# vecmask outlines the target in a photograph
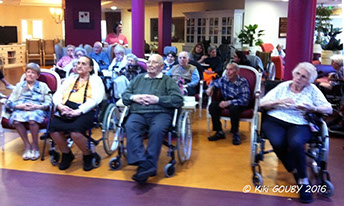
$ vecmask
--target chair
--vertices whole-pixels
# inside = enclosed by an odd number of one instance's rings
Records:
[[[56,64],[56,60],[57,60],[55,52],[54,41],[55,40],[43,40],[43,53],[42,51],[43,55],[43,65],[44,67],[46,65],[46,61],[49,60],[53,60],[54,64]]]
[[[60,79],[59,75],[55,72],[51,70],[47,69],[41,69],[41,73],[39,79],[38,77],[38,81],[41,81],[46,83],[52,92],[56,91],[60,85]],[[4,118],[3,115],[5,111],[5,107],[3,103],[1,103],[2,105],[2,110],[0,120],[1,118],[0,133],[0,144],[3,151],[5,150],[5,132],[16,132],[15,128],[11,125],[9,123],[9,119]],[[48,116],[40,126],[40,130],[39,133],[45,133],[47,128],[48,120],[50,119],[48,114]],[[23,81],[25,77],[23,74],[20,81]],[[29,128],[27,127],[28,132],[29,132]]]
[[[166,56],[167,56],[168,53],[171,52],[171,51],[176,53],[177,55],[177,48],[173,46],[165,46],[164,49],[163,53],[165,57]]]
[[[276,73],[275,77],[280,80],[283,80],[284,76],[284,69],[283,60],[281,56],[273,56],[272,55],[271,60],[274,63],[275,67],[275,75]]]
[[[275,71],[275,66],[273,62],[271,60],[271,52],[263,52],[257,51],[256,54],[261,60],[264,68],[264,76],[266,79],[273,80],[275,79],[276,72]]]
[[[63,52],[63,47],[59,44],[55,44],[54,48],[56,57],[56,59],[57,63],[63,56],[64,55]]]
[[[250,122],[250,136],[253,136],[255,132],[255,127],[254,129],[255,124],[254,122],[257,117],[258,113],[259,100],[261,83],[261,73],[260,73],[255,69],[251,67],[242,65],[239,65],[240,69],[239,75],[245,78],[248,82],[251,94],[250,105],[249,103],[249,108],[243,111],[241,115],[240,120],[243,121]],[[215,89],[211,99],[210,97],[208,102],[207,109],[207,125],[208,133],[210,130],[210,122],[211,116],[209,113],[209,106],[212,100],[212,99],[217,100],[222,99],[222,95],[220,90],[219,89]],[[226,121],[231,119],[230,118],[229,109],[223,109],[222,108],[220,120],[221,119]]]
[[[273,44],[269,43],[263,43],[259,45],[261,46],[259,47],[261,47],[263,52],[267,52],[271,53],[274,49],[274,48]]]
[[[39,60],[41,66],[42,64],[42,60],[41,39],[31,40],[27,39],[26,42],[26,64],[30,62],[28,61],[35,60]]]
[[[88,56],[93,50],[92,46],[88,44],[86,44],[82,47],[86,50],[87,54]]]

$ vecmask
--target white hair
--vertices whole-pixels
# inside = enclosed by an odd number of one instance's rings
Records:
[[[315,66],[308,62],[302,62],[300,63],[296,66],[292,72],[293,77],[295,76],[296,72],[297,72],[301,69],[307,70],[306,71],[309,75],[309,83],[313,83],[317,77],[318,76],[317,71],[315,67]]]

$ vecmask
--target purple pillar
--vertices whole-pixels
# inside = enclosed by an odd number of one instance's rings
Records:
[[[286,81],[292,79],[292,71],[298,63],[303,62],[311,62],[312,58],[313,43],[314,35],[315,24],[316,6],[316,0],[289,0],[288,13],[287,37],[286,46],[286,63],[285,74],[284,76]]]
[[[171,46],[172,18],[172,2],[159,2],[159,9],[158,28],[158,53],[163,56],[163,50],[165,46]]]
[[[144,34],[145,36],[144,30],[144,26],[145,16],[144,12],[145,8],[145,0],[132,0],[132,51],[136,56],[140,58],[144,58]]]

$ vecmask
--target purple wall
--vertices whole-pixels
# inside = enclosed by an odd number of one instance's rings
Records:
[[[101,41],[101,0],[65,0],[65,45],[71,44],[77,46],[80,44],[88,44],[93,45],[95,41]],[[88,13],[84,13],[80,14],[81,11],[89,12],[90,19],[90,23],[85,23],[79,22],[79,14],[85,20]]]
[[[136,56],[140,58],[144,58],[144,45],[145,47],[144,40],[144,34],[145,36],[144,30],[144,26],[145,12],[144,14],[145,6],[145,0],[132,0],[132,53],[136,55]]]
[[[171,42],[172,22],[172,2],[159,2],[159,9],[158,28],[158,53],[163,56],[163,50],[165,46],[171,46]]]
[[[289,0],[288,13],[287,37],[286,48],[286,65],[284,77],[285,80],[289,80],[292,79],[292,71],[297,64],[301,62],[311,62],[313,54],[313,43],[315,23],[316,5],[316,0]]]

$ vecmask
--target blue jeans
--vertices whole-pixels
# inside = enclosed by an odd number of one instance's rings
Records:
[[[311,133],[308,125],[298,125],[290,123],[283,121],[271,116],[266,115],[263,121],[262,126],[262,130],[267,138],[268,138],[276,154],[283,164],[288,171],[288,172],[292,172],[295,168],[297,170],[299,178],[303,178],[307,177],[306,162],[306,156],[304,148],[304,144],[308,142],[311,137]]]
[[[145,162],[149,162],[153,167],[157,168],[157,164],[163,141],[164,137],[167,132],[169,127],[171,126],[172,116],[170,113],[158,113],[136,114],[133,113],[129,116],[125,126],[127,138],[128,164],[135,165]],[[145,152],[143,141],[144,136],[148,131],[148,144]]]

